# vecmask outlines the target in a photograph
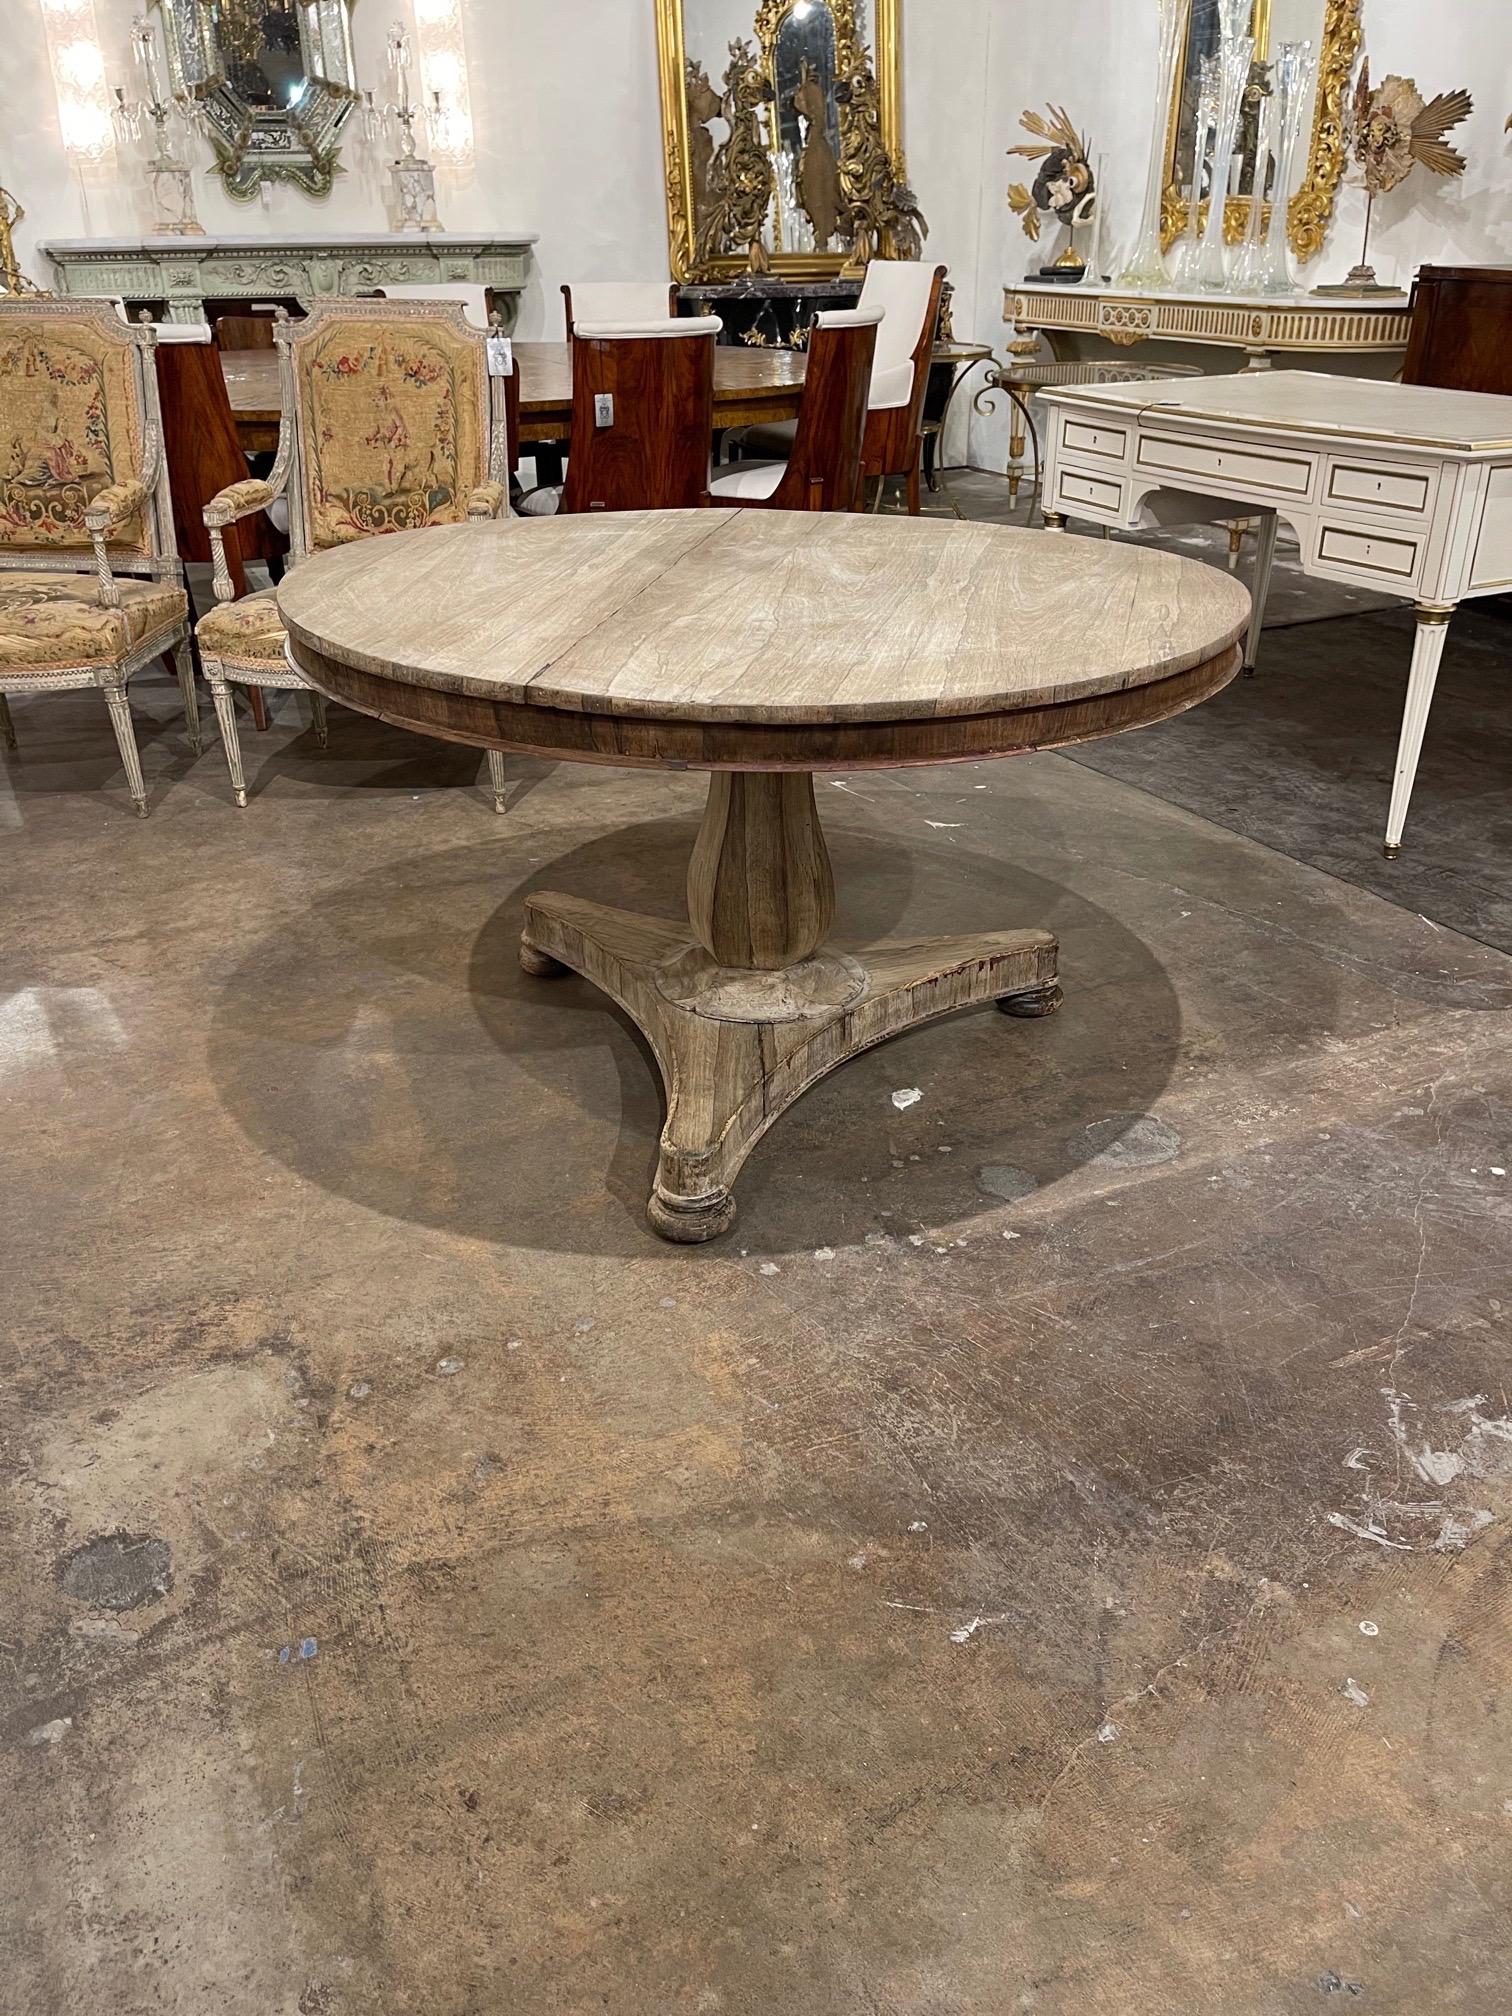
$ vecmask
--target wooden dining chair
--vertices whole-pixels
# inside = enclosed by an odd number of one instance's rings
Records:
[[[873,259],[868,266],[858,306],[863,309],[879,308],[885,312],[875,354],[862,459],[862,481],[878,481],[877,504],[887,478],[905,479],[909,513],[919,515],[922,501],[923,408],[946,268],[917,262]]]
[[[590,322],[641,322],[677,316],[679,286],[674,282],[611,281],[607,282],[580,282],[575,286],[564,284],[561,289],[564,301],[566,336],[571,341],[577,313]]]
[[[738,463],[713,479],[711,493],[714,504],[791,510],[846,511],[855,508],[860,485],[861,458],[874,353],[883,313],[881,308],[820,312],[812,326],[801,406],[791,456],[785,461]]]
[[[577,323],[572,343],[572,443],[560,509],[565,512],[671,509],[708,504],[713,413],[714,350],[721,326],[716,316],[633,323]]]

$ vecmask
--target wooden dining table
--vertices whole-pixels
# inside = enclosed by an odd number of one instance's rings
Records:
[[[806,362],[805,353],[776,348],[720,346],[715,352],[714,424],[719,429],[768,424],[794,418],[799,412]],[[567,342],[516,342],[513,347],[520,378],[520,432],[523,443],[568,441],[571,431],[571,352]],[[268,349],[222,351],[221,362],[242,446],[249,454],[276,450],[281,408],[278,352]]]
[[[962,935],[834,944],[835,882],[817,808],[812,774],[968,761],[1081,742],[1166,718],[1204,700],[1236,675],[1251,607],[1247,591],[1222,570],[1140,545],[1099,545],[991,525],[833,513],[680,511],[575,515],[400,533],[318,554],[285,577],[278,594],[292,659],[314,689],[368,714],[447,740],[580,762],[710,773],[707,807],[689,865],[687,918],[644,915],[577,894],[531,888],[524,901],[521,964],[534,977],[579,972],[639,1025],[664,1076],[668,1107],[647,1217],[663,1238],[693,1244],[725,1233],[735,1216],[734,1181],[757,1140],[806,1089],[859,1051],[937,1017],[992,1000],[1010,1017],[1041,1018],[1060,1004],[1056,937],[996,916],[985,888],[983,927]],[[907,842],[896,819],[877,822],[872,845],[891,852],[904,880]]]

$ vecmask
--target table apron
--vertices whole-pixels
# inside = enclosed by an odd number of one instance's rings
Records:
[[[373,674],[331,658],[302,640],[290,639],[289,654],[304,676],[331,699],[404,728],[463,744],[622,767],[796,771],[896,768],[975,760],[1061,747],[1175,716],[1219,691],[1237,674],[1242,654],[1237,644],[1184,671],[1127,689],[1081,699],[974,715],[828,724],[786,724],[655,719],[565,710],[457,693]]]

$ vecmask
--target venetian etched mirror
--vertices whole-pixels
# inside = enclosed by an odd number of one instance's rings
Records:
[[[840,187],[847,140],[885,151],[901,184],[899,0],[656,0],[672,271],[678,281],[729,278],[750,269],[796,280],[835,275],[854,253],[854,227]]]
[[[173,89],[199,99],[225,187],[234,198],[249,199],[264,179],[291,180],[314,196],[329,193],[337,166],[340,132],[358,98],[350,19],[353,0],[155,0],[162,14]]]
[[[1302,179],[1290,193],[1289,240],[1298,259],[1307,260],[1322,250],[1345,163],[1342,128],[1348,86],[1360,44],[1362,0],[1253,0],[1252,23],[1256,64],[1269,63],[1283,43],[1309,41],[1318,53],[1317,84],[1302,130],[1312,140]],[[1163,241],[1169,246],[1186,226],[1194,176],[1199,70],[1203,58],[1216,52],[1220,40],[1219,0],[1193,0],[1186,45],[1178,62],[1167,130],[1165,196],[1162,208]],[[1232,244],[1244,237],[1253,191],[1258,96],[1254,88],[1247,94],[1225,212],[1225,236]],[[1203,183],[1197,194],[1204,203],[1211,193]],[[1260,192],[1267,203],[1276,192],[1268,186]]]

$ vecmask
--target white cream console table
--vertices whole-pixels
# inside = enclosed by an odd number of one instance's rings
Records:
[[[1243,353],[1247,369],[1264,369],[1277,357],[1328,357],[1347,369],[1364,357],[1399,366],[1407,346],[1411,304],[1406,294],[1364,299],[1323,299],[1307,294],[1243,297],[1227,295],[1125,292],[1114,289],[1026,282],[1004,290],[1004,320],[1024,332],[1043,332],[1058,360],[1072,360],[1080,339],[1101,339],[1119,349],[1149,342],[1204,346]]]
[[[1449,620],[1460,600],[1512,590],[1512,398],[1310,373],[1269,371],[1156,383],[1053,389],[1040,395],[1050,409],[1044,493],[1047,524],[1062,529],[1070,516],[1128,530],[1260,511],[1261,529],[1248,664],[1253,665],[1280,516],[1294,528],[1306,573],[1400,595],[1416,604],[1417,630],[1386,832],[1386,854],[1398,854]]]
[[[130,304],[163,302],[169,322],[203,322],[207,301],[286,295],[305,301],[396,284],[466,282],[494,288],[506,326],[513,327],[519,293],[526,283],[535,233],[418,232],[306,236],[193,236],[53,240],[40,246],[54,267],[60,293],[120,297]]]

